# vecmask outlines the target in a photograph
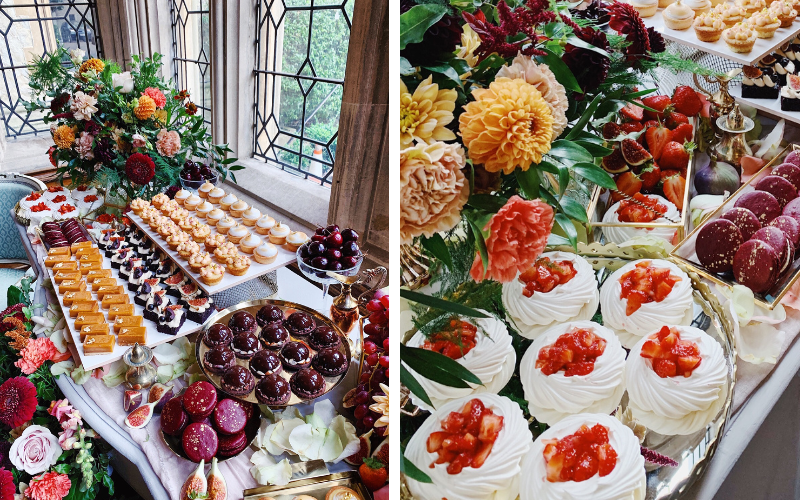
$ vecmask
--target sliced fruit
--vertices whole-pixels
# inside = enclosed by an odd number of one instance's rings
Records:
[[[680,175],[674,175],[669,177],[663,181],[662,188],[665,198],[676,206],[679,211],[683,209],[684,196],[686,188],[686,181],[684,177]]]
[[[620,149],[618,147],[609,155],[602,159],[602,165],[605,170],[610,173],[622,173],[629,169],[628,165],[625,160]]]
[[[503,417],[495,414],[491,409],[485,407],[480,399],[476,398],[467,402],[460,412],[452,412],[442,420],[442,428],[446,430],[432,432],[428,437],[426,445],[429,453],[436,453],[438,456],[431,466],[438,464],[448,464],[446,469],[449,474],[458,474],[466,467],[480,468],[492,451],[494,443],[503,427]],[[388,441],[385,447],[388,460]],[[380,444],[379,449],[384,448],[384,443]]]
[[[664,378],[679,376],[689,377],[692,373],[701,363],[699,347],[695,342],[681,339],[679,329],[664,326],[656,333],[650,335],[643,345],[640,357],[652,359],[652,368],[659,377]]]
[[[621,287],[620,298],[628,300],[626,307],[626,315],[630,316],[638,310],[643,304],[663,301],[666,296],[661,291],[658,295],[656,291],[662,283],[668,287],[670,291],[681,278],[670,273],[660,272],[665,268],[659,268],[651,265],[650,261],[641,261],[637,266],[622,275],[619,280]]]
[[[186,479],[180,490],[180,500],[192,500],[205,497],[207,490],[207,480],[204,474],[204,459],[201,459],[195,472]]]
[[[677,170],[684,171],[688,166],[690,158],[690,153],[694,148],[694,143],[679,143],[674,141],[670,141],[664,146],[659,163],[662,170]]]
[[[688,116],[693,116],[699,114],[703,105],[696,91],[689,86],[684,85],[676,87],[672,97],[673,105],[678,112]]]
[[[148,403],[155,403],[153,410],[155,413],[160,414],[164,406],[174,395],[174,389],[172,384],[167,385],[159,383],[157,383],[150,387],[148,398]]]
[[[620,110],[620,114],[625,118],[629,120],[636,121],[641,121],[644,116],[644,109],[639,105],[633,103],[629,103]],[[642,101],[638,99],[633,100],[642,105]]]
[[[189,300],[188,299],[187,304],[191,307],[199,308],[204,306],[208,303],[209,299],[208,297],[203,297],[205,298],[200,298]]]
[[[603,354],[606,344],[605,339],[596,335],[590,330],[583,328],[575,328],[559,336],[553,344],[544,347],[539,351],[535,365],[536,369],[540,370],[546,376],[552,375],[560,371],[565,371],[564,376],[587,375],[593,371],[596,359]]]
[[[643,124],[639,122],[628,122],[624,123],[620,126],[621,130],[624,134],[628,134],[641,132],[644,128]]]
[[[189,295],[194,294],[198,290],[198,286],[194,283],[189,283],[181,287],[181,293],[184,295]]]
[[[141,391],[131,390],[124,390],[123,404],[124,410],[127,412],[134,410],[139,407],[143,399]]]
[[[390,458],[389,450],[390,442],[389,444],[389,439],[387,436],[381,443],[377,445],[371,456],[376,459],[380,460],[382,462],[388,467]]]
[[[164,281],[165,284],[171,286],[176,285],[182,281],[183,281],[184,277],[183,273],[180,270],[173,275],[169,277],[165,280]]]
[[[212,460],[212,467],[206,479],[207,485],[205,500],[227,500],[227,485],[223,476],[217,466],[217,459],[215,456]]]
[[[661,179],[661,171],[658,165],[653,163],[640,172],[639,176],[643,183],[642,191],[646,192],[653,192]]]
[[[640,178],[632,172],[628,171],[621,174],[616,178],[615,182],[617,187],[615,191],[611,193],[612,201],[620,201],[625,197],[620,193],[624,193],[625,195],[632,196],[641,191],[643,184]]]
[[[672,104],[669,96],[663,95],[646,96],[642,100],[643,104],[648,107],[656,110],[657,111],[643,110],[643,114],[645,119],[659,120],[663,118],[665,110]]]
[[[373,433],[373,429],[370,429],[367,433],[363,434],[359,437],[360,447],[358,451],[352,455],[344,459],[348,464],[357,466],[363,463],[363,459],[372,455],[371,438]]]
[[[558,261],[553,261],[548,257],[542,257],[535,262],[533,266],[520,275],[519,280],[526,285],[522,292],[525,297],[532,297],[536,292],[543,293],[547,293],[553,290],[557,286],[564,284],[570,281],[577,273],[572,262],[568,260]]]
[[[153,409],[156,403],[147,403],[133,410],[124,420],[125,425],[134,429],[140,429],[147,425],[151,419],[154,413]]]
[[[472,350],[476,345],[477,327],[471,323],[453,318],[448,325],[444,327],[439,331],[432,333],[420,347],[429,350],[437,352],[453,359],[460,359]]]
[[[657,161],[659,160],[665,145],[669,142],[673,140],[673,132],[662,125],[648,128],[645,134],[647,146],[653,158]]]
[[[610,140],[620,135],[621,131],[620,126],[614,122],[608,122],[603,125],[602,130],[602,135],[605,140]]]
[[[607,475],[614,469],[617,461],[617,454],[609,442],[608,429],[599,423],[590,428],[586,425],[581,426],[575,433],[547,443],[543,453],[546,464],[546,477],[549,482],[565,482],[569,481],[580,482],[590,479],[596,474]]]
[[[787,84],[791,89],[796,91],[800,91],[800,76],[791,74],[787,76]]]
[[[644,149],[637,141],[630,139],[624,139],[620,145],[620,149],[625,160],[630,166],[638,166],[653,158],[651,154]]]

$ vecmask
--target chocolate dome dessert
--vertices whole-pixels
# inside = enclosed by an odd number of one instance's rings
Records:
[[[309,367],[311,360],[311,350],[305,343],[298,341],[290,341],[283,346],[280,352],[280,357],[285,369],[293,371]]]
[[[283,326],[281,323],[272,323],[263,328],[260,333],[260,338],[263,344],[267,349],[278,350],[289,340],[289,333]]]
[[[253,333],[241,333],[235,336],[231,344],[231,348],[238,359],[251,359],[261,347],[258,338]]]
[[[334,329],[326,325],[320,325],[308,336],[308,342],[314,349],[319,350],[327,348],[334,348],[339,346],[341,342],[339,335]]]
[[[249,364],[250,370],[256,377],[261,378],[267,375],[276,374],[280,373],[282,370],[282,364],[277,354],[269,350],[261,350],[251,359]]]
[[[255,384],[255,379],[248,369],[238,365],[235,365],[226,371],[221,378],[221,385],[223,390],[234,396],[245,396],[251,392]]]
[[[204,356],[205,366],[212,372],[222,374],[236,363],[236,359],[232,350],[226,345],[221,345],[213,348],[207,351]]]
[[[318,372],[310,367],[299,371],[291,376],[290,383],[293,392],[303,399],[312,399],[321,396],[325,391],[325,378]]]
[[[345,355],[335,348],[333,348],[320,350],[313,359],[312,364],[314,368],[324,375],[329,376],[334,376],[339,375],[347,371],[349,363]]]
[[[289,400],[291,396],[291,391],[289,382],[277,374],[265,376],[258,384],[255,390],[255,395],[257,399],[261,404],[274,405],[279,405],[286,404]]]
[[[223,324],[218,323],[211,326],[204,335],[203,342],[209,347],[214,347],[222,345],[228,345],[233,339],[234,335],[231,329]]]
[[[279,307],[269,304],[262,307],[256,314],[256,320],[259,326],[264,327],[269,324],[284,321],[284,316],[283,311]]]
[[[231,317],[228,324],[234,334],[247,333],[253,333],[256,331],[257,325],[256,321],[252,314],[246,311],[236,311]]]
[[[291,335],[298,336],[303,336],[308,334],[315,329],[316,324],[313,318],[307,313],[298,311],[291,314],[283,323]]]

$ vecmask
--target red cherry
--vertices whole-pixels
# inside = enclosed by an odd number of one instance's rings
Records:
[[[389,296],[387,295],[385,295],[380,298],[380,301],[384,307],[384,308],[388,309],[389,307]]]
[[[325,252],[325,256],[331,260],[338,261],[342,256],[340,250],[333,248],[328,247]]]
[[[335,232],[326,237],[325,242],[326,246],[330,248],[341,248],[343,241],[341,233]]]
[[[311,239],[314,242],[324,242],[325,238],[325,236],[316,234],[312,236]]]

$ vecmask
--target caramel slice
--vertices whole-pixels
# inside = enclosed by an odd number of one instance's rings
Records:
[[[90,291],[73,291],[63,294],[62,300],[65,306],[70,306],[74,302],[89,301],[94,300]]]
[[[109,323],[99,323],[97,324],[92,324],[83,326],[79,331],[80,333],[80,339],[82,343],[87,335],[108,335],[110,330]]]
[[[59,294],[64,294],[70,292],[85,291],[87,287],[86,282],[80,279],[78,280],[67,280],[63,281],[59,286]]]
[[[112,305],[109,309],[108,316],[109,320],[113,320],[118,317],[131,316],[134,314],[134,305],[129,303],[124,304],[118,304]]]
[[[117,279],[112,277],[106,278],[97,278],[91,283],[91,287],[92,291],[98,291],[102,287],[115,287],[119,286]]]
[[[84,275],[88,275],[88,273],[94,270],[99,270],[103,269],[103,264],[102,260],[97,262],[82,262],[80,266],[80,272]]]
[[[84,255],[100,255],[100,251],[98,248],[94,247],[81,247],[83,248],[78,248],[73,254],[79,257],[80,257]]]
[[[111,286],[100,286],[95,290],[94,290],[97,295],[97,299],[101,300],[107,295],[118,294],[122,294],[126,291],[122,285],[113,285]]]
[[[93,283],[95,279],[102,278],[109,278],[113,277],[111,269],[101,269],[97,270],[90,270],[88,274],[86,275],[86,279],[88,283]]]
[[[70,247],[66,246],[62,247],[53,247],[48,250],[48,256],[63,255],[71,256],[71,252]]]
[[[73,253],[77,252],[78,249],[92,247],[93,245],[91,241],[82,241],[84,242],[79,242],[73,243],[70,247],[70,248]]]
[[[81,265],[88,262],[98,262],[102,263],[102,256],[99,254],[86,254],[79,257],[78,260]]]
[[[47,256],[44,261],[46,267],[51,268],[57,263],[62,262],[67,262],[71,260],[71,256],[62,254],[63,255],[57,255]]]
[[[135,327],[142,326],[143,318],[142,316],[132,316],[117,316],[114,322],[114,330],[117,334],[123,327]]]
[[[112,305],[119,304],[125,304],[129,303],[130,299],[126,292],[121,294],[110,294],[103,297],[101,305],[102,305],[103,309],[109,309]]]
[[[75,302],[69,307],[70,316],[74,318],[83,313],[90,313],[99,311],[99,304],[95,301],[87,301],[83,302]]]
[[[115,337],[112,335],[87,335],[84,340],[83,343],[84,354],[88,355],[95,354],[109,353],[113,351],[115,344]]]
[[[87,325],[105,323],[105,318],[102,313],[98,312],[92,313],[82,313],[78,315],[75,319],[75,328],[81,328]]]
[[[72,271],[66,270],[62,270],[55,273],[54,278],[55,283],[60,284],[66,280],[77,281],[81,280],[82,275],[80,271],[76,270]]]
[[[138,343],[141,345],[145,345],[146,339],[146,327],[142,326],[134,326],[130,327],[122,327],[118,333],[118,342],[120,346],[130,346]]]
[[[59,262],[53,265],[52,269],[54,273],[61,271],[78,271],[78,262],[74,261],[67,261],[65,262]],[[66,247],[60,247],[63,248],[68,248]]]

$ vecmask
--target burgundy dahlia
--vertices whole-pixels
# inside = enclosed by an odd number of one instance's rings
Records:
[[[70,96],[68,93],[62,93],[57,96],[51,101],[50,106],[51,111],[55,113],[59,111],[69,102]]]
[[[570,68],[584,92],[595,90],[604,82],[608,74],[610,63],[609,58],[590,50],[567,44],[562,60]],[[574,34],[582,40],[598,48],[608,51],[609,44],[604,32],[587,27],[574,30]]]
[[[647,30],[649,40],[650,48],[651,53],[661,53],[666,51],[666,43],[662,35],[652,27],[649,27]]]
[[[165,193],[170,199],[174,199],[175,194],[182,188],[178,185],[173,185],[166,189]]]
[[[0,422],[10,428],[15,428],[31,420],[33,417],[37,404],[37,394],[35,386],[25,377],[20,376],[8,380],[0,386]]]
[[[609,26],[616,31],[625,36],[629,44],[625,49],[628,62],[635,62],[642,58],[646,58],[651,49],[648,31],[639,14],[631,4],[620,2],[615,2],[611,7],[611,18]]]
[[[3,440],[0,443],[0,467],[10,470],[13,465],[10,459],[10,453],[11,443],[7,441]]]
[[[107,136],[99,139],[95,141],[94,155],[96,159],[105,165],[110,165],[117,156],[117,155],[113,148],[113,144]]]
[[[153,178],[155,174],[155,165],[152,159],[147,155],[139,153],[134,153],[127,159],[125,167],[125,172],[127,176],[133,183],[141,185],[148,184]]]
[[[423,65],[432,63],[438,60],[440,55],[453,53],[461,39],[462,28],[458,17],[448,13],[426,31],[420,43],[409,44],[401,51],[401,55],[409,60],[412,65]],[[400,0],[401,14],[416,6],[417,2],[413,0]]]
[[[92,120],[84,121],[84,130],[95,137],[101,130],[101,126],[96,122]]]
[[[0,500],[13,500],[15,497],[16,489],[13,474],[10,469],[0,467]]]

